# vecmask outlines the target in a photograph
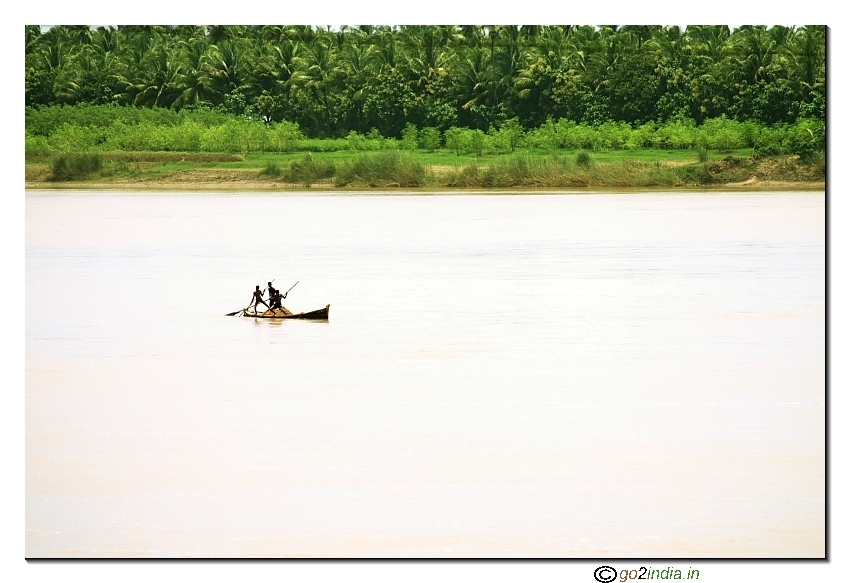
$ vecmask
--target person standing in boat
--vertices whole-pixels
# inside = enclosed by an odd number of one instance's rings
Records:
[[[255,314],[257,313],[257,307],[261,302],[269,310],[269,306],[263,298],[263,290],[262,292],[257,284],[253,293],[251,303],[248,307],[249,310],[253,306]]]
[[[272,281],[268,282],[268,295],[269,303],[271,304],[274,299],[275,295],[279,292],[272,286]]]

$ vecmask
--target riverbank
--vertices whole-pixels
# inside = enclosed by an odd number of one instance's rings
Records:
[[[519,154],[456,160],[430,158],[392,151],[344,156],[330,154],[242,156],[163,152],[113,153],[27,160],[25,171],[26,189],[229,191],[347,191],[407,189],[428,191],[525,190],[569,189],[578,191],[631,189],[652,190],[722,190],[745,191],[778,190],[825,190],[825,161],[804,162],[797,156],[759,157],[740,152],[705,156],[703,161],[694,160],[695,156],[671,156],[668,152],[639,151],[630,156],[585,153],[537,155]]]
[[[234,181],[230,182],[207,182],[185,183],[172,182],[132,184],[100,183],[96,182],[36,183],[26,183],[25,190],[35,192],[87,191],[130,192],[208,192],[237,193],[241,192],[264,193],[288,193],[341,194],[396,193],[430,195],[468,193],[533,194],[551,192],[563,193],[636,192],[773,192],[824,192],[825,182],[798,182],[758,181],[697,187],[651,187],[629,188],[620,187],[550,188],[428,188],[417,189],[385,187],[379,188],[338,188],[330,184],[315,184],[308,188],[298,185],[271,183],[252,181]]]

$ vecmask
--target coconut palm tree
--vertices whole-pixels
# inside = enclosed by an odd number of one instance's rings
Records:
[[[316,40],[306,45],[305,49],[296,60],[298,67],[292,79],[292,87],[298,92],[314,102],[317,106],[318,114],[318,124],[326,136],[331,134],[333,80],[336,64],[336,56],[333,42],[319,36]]]
[[[742,80],[752,83],[758,83],[762,81],[768,81],[779,66],[777,57],[779,53],[777,40],[768,30],[766,26],[756,26],[746,25],[739,29],[733,39],[734,46],[737,50],[735,58],[739,68],[738,72]]]
[[[213,92],[211,88],[212,80],[209,74],[210,66],[213,50],[204,37],[192,36],[187,40],[181,40],[178,44],[180,58],[182,65],[178,75],[175,79],[179,93],[170,106],[178,110],[188,105],[192,105],[202,101],[211,101],[213,97]]]
[[[247,83],[248,73],[245,50],[245,43],[237,39],[228,38],[211,47],[207,61],[206,71],[209,81],[210,95],[214,103],[222,103],[226,95],[238,91],[242,91],[248,88]]]
[[[178,51],[160,44],[153,51],[146,63],[142,81],[131,86],[130,91],[132,95],[133,105],[141,107],[170,107],[183,93],[182,85],[183,71],[181,59]]]

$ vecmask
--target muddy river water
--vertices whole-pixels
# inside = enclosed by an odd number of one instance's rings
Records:
[[[823,193],[697,194],[586,194],[422,196],[28,192],[26,199],[26,550],[27,557],[411,557],[823,557],[825,552],[825,199]],[[261,321],[223,316],[248,304],[253,288],[272,279],[282,290],[299,281],[283,304],[296,313],[331,305],[329,321]]]

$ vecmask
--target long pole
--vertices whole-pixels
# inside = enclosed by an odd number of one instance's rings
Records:
[[[285,298],[289,291],[290,291],[301,281],[299,280],[288,290],[283,295]]]

